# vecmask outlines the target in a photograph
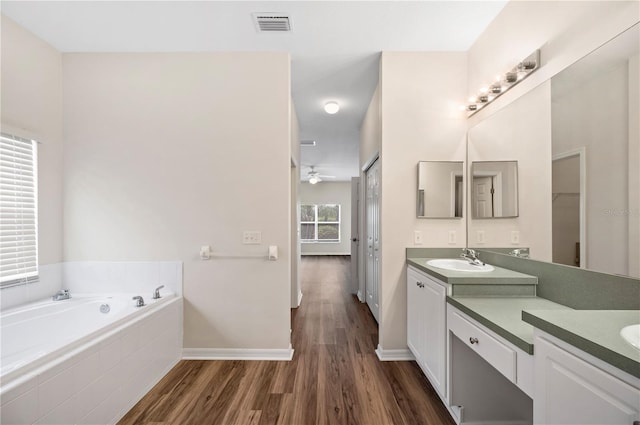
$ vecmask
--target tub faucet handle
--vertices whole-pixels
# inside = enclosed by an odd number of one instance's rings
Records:
[[[157,287],[154,292],[153,297],[153,299],[157,299],[161,298],[160,293],[160,289],[164,288],[164,285],[160,285],[162,286]]]
[[[145,304],[144,300],[142,296],[135,296],[131,299],[136,300],[137,300],[136,307],[140,307],[145,306]]]

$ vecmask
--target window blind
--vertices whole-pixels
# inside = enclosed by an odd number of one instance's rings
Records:
[[[37,280],[38,273],[37,238],[37,149],[35,141],[0,133],[0,286],[8,286]]]

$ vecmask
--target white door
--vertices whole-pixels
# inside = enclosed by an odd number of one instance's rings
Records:
[[[493,181],[492,177],[473,177],[473,188],[475,195],[475,205],[473,206],[475,210],[477,218],[493,217]]]
[[[366,216],[367,246],[366,250],[367,254],[367,264],[365,277],[366,301],[376,321],[379,321],[379,281],[380,259],[380,242],[379,235],[380,221],[379,216],[380,196],[380,169],[379,162],[377,159],[366,172]]]
[[[358,233],[359,229],[359,195],[360,185],[359,187],[360,177],[353,177],[351,183],[351,251],[350,249],[351,257],[351,271],[352,293],[357,293],[359,286],[359,280],[358,265],[359,237]]]

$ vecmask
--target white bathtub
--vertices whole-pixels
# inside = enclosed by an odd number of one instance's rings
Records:
[[[1,379],[2,424],[21,423],[111,423],[116,421],[179,360],[182,346],[182,298],[165,292],[158,301],[145,296],[146,307],[136,307],[132,297],[140,294],[73,294],[70,300],[37,302],[4,312],[0,317],[1,331]],[[110,307],[108,313],[101,312],[100,307],[106,304]]]

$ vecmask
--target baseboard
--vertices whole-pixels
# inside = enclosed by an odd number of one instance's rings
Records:
[[[302,299],[303,295],[302,291],[299,291],[298,296],[298,306],[302,305],[301,304]]]
[[[360,302],[363,303],[365,302],[362,292],[359,289],[357,292],[357,297]]]
[[[228,349],[206,348],[184,348],[182,356],[184,360],[270,360],[288,361],[292,360],[294,351],[290,344],[288,349]]]
[[[415,360],[415,358],[409,349],[396,349],[384,350],[379,344],[375,351],[380,361],[411,361]]]
[[[304,252],[300,254],[303,256],[349,256],[352,254],[349,252]]]

